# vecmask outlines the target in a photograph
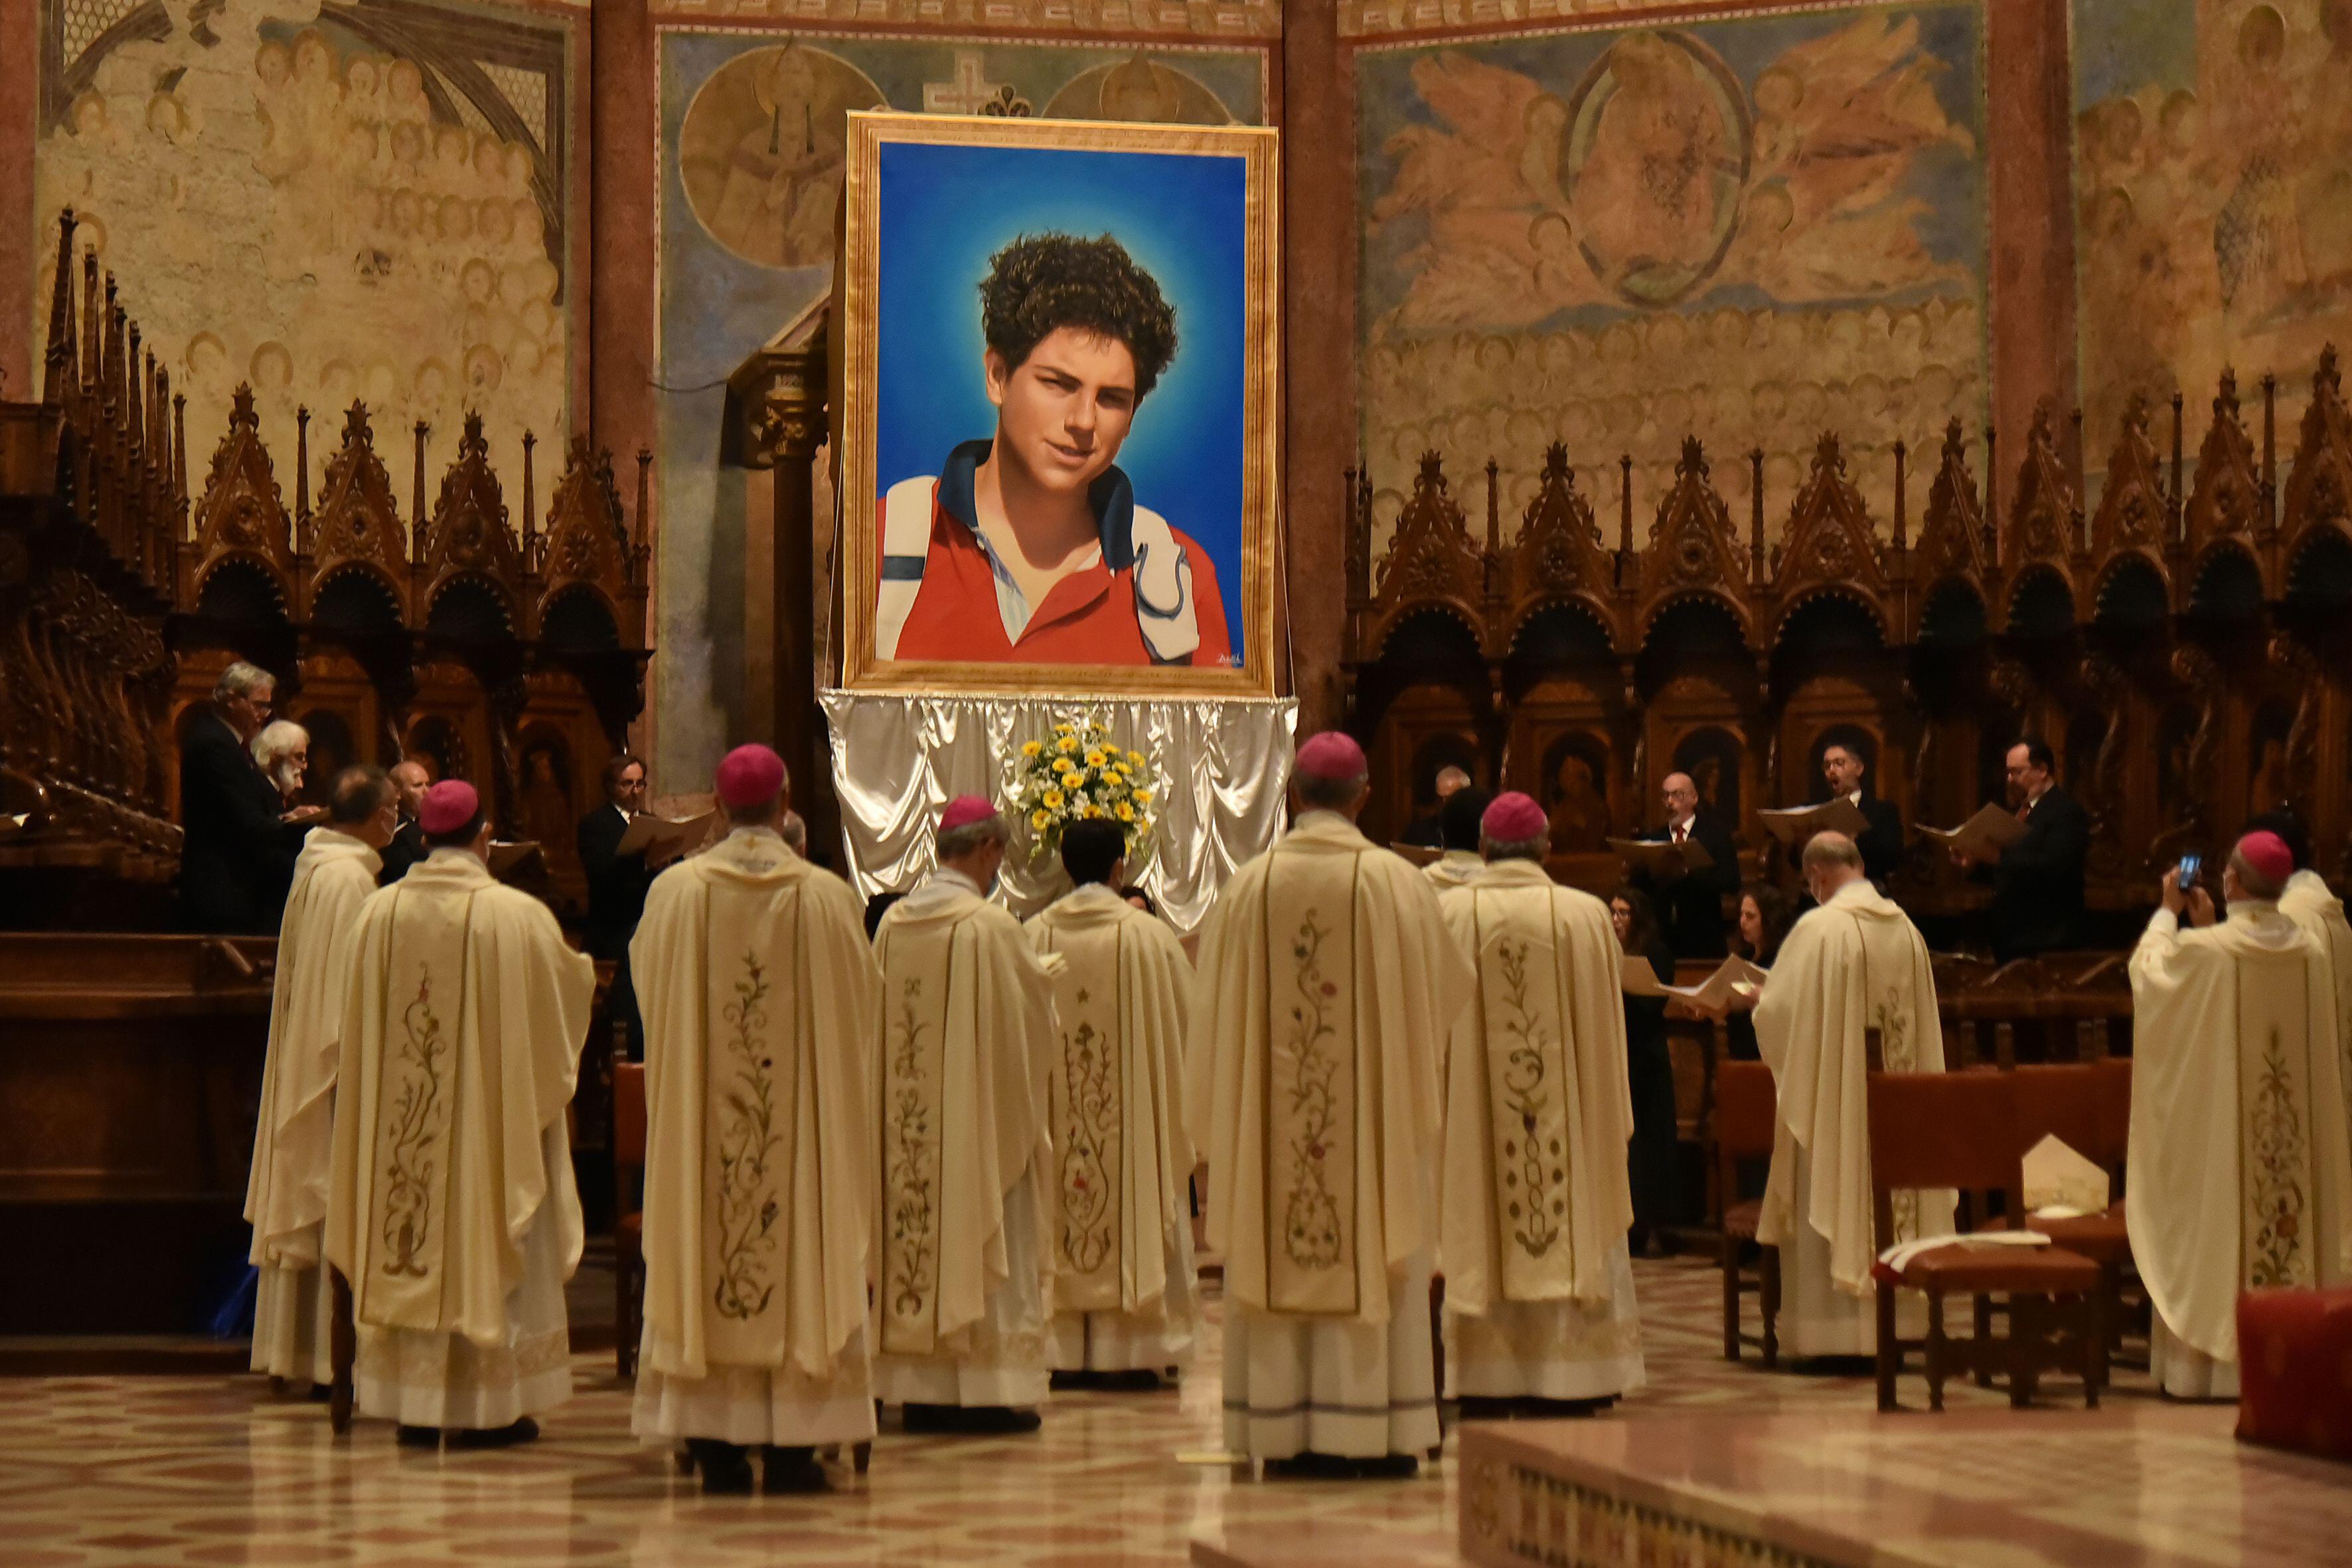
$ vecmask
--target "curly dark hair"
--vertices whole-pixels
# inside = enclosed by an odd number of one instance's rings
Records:
[[[1108,234],[1090,240],[1065,234],[1048,233],[1019,237],[992,257],[990,274],[980,286],[985,342],[1012,367],[1018,367],[1047,335],[1059,327],[1077,328],[1116,340],[1128,347],[1136,364],[1138,399],[1149,395],[1177,353],[1176,314],[1150,274],[1137,264],[1123,247]]]

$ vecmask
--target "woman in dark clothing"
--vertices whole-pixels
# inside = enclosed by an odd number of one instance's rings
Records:
[[[1635,1220],[1628,1242],[1634,1255],[1648,1255],[1655,1246],[1662,1252],[1662,1230],[1675,1214],[1677,1115],[1672,1064],[1665,1031],[1665,999],[1627,996],[1623,999],[1628,1048],[1628,1079],[1634,1125],[1629,1150],[1629,1178]],[[1611,910],[1622,949],[1628,956],[1644,958],[1663,984],[1674,983],[1675,960],[1643,893],[1625,887],[1612,896]]]
[[[1749,962],[1768,971],[1796,917],[1795,904],[1788,894],[1766,884],[1752,884],[1742,893],[1738,913],[1738,952]],[[1750,1012],[1754,999],[1743,998],[1748,1006],[1734,1005],[1726,1017],[1727,1045],[1729,1059],[1749,1061],[1760,1059]]]

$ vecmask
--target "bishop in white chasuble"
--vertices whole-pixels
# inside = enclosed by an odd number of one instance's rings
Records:
[[[421,816],[429,858],[363,904],[353,942],[355,974],[343,1014],[326,1249],[351,1285],[357,1337],[357,1409],[401,1423],[403,1442],[431,1443],[436,1428],[471,1441],[514,1441],[536,1436],[535,1416],[567,1399],[571,1385],[563,1284],[578,1265],[584,1237],[565,1123],[595,985],[593,962],[566,944],[553,915],[540,900],[495,882],[485,867],[489,828],[472,786],[448,780],[428,790]]]
[[[328,824],[310,830],[299,857],[278,936],[269,1033],[245,1215],[254,1230],[248,1259],[258,1268],[251,1368],[304,1388],[331,1382],[331,1279],[320,1256],[327,1205],[339,1037],[352,963],[350,942],[362,904],[375,890],[381,851],[394,828],[398,791],[382,769],[349,768],[333,782]]]
[[[940,870],[885,916],[875,939],[885,986],[871,1099],[877,1209],[873,1308],[876,1394],[904,1405],[909,1430],[1033,1430],[1048,1391],[1054,1204],[1048,1079],[1053,1024],[1051,977],[1016,919],[985,897],[1003,857],[1004,823],[986,801],[962,796],[945,810],[939,837]]]
[[[2257,831],[2239,842],[2223,876],[2227,920],[2182,931],[2182,912],[2212,921],[2210,896],[2184,897],[2168,872],[2163,900],[2133,955],[2134,1072],[2126,1214],[2136,1264],[2155,1310],[2150,1371],[2168,1394],[2234,1399],[2238,1389],[2235,1304],[2242,1289],[2341,1285],[2352,1270],[2344,1245],[2345,1211],[2352,1204],[2336,997],[2328,960],[2274,900],[2292,872],[2291,855],[2273,833]]]
[[[864,933],[861,904],[843,879],[802,859],[780,834],[786,772],[772,750],[746,745],[722,761],[716,783],[731,830],[718,846],[670,867],[653,881],[630,951],[646,1032],[648,1134],[644,1215],[645,1323],[632,1425],[642,1438],[690,1446],[709,1491],[749,1490],[748,1447],[767,1448],[769,1490],[823,1486],[811,1449],[870,1439],[876,1431],[866,1330],[867,1259],[873,1234],[866,1076],[880,1015],[881,974]]]
[[[1300,746],[1294,784],[1296,824],[1283,840],[1234,874],[1203,926],[1186,1052],[1185,1124],[1208,1143],[1207,1240],[1225,1256],[1224,1373],[1227,1446],[1252,1458],[1407,1471],[1440,1441],[1427,1312],[1437,1233],[1437,1171],[1442,1146],[1440,1044],[1470,997],[1474,977],[1419,869],[1366,839],[1352,821],[1368,795],[1362,751],[1345,735],[1323,734]]]
[[[1486,862],[1480,852],[1482,818],[1493,797],[1473,785],[1458,789],[1441,804],[1438,814],[1442,853],[1440,858],[1425,866],[1423,872],[1441,893],[1474,881],[1484,873]]]
[[[1760,1054],[1773,1071],[1778,1100],[1776,1139],[1758,1231],[1759,1241],[1780,1247],[1784,1295],[1778,1332],[1784,1352],[1796,1358],[1875,1353],[1874,1289],[1870,1274],[1877,1255],[1867,1115],[1868,1034],[1877,1031],[1885,1071],[1941,1072],[1945,1063],[1930,960],[1925,942],[1903,911],[1864,879],[1860,852],[1846,835],[1823,831],[1803,852],[1804,873],[1819,907],[1802,915],[1783,944],[1752,1016]],[[1947,1191],[1895,1193],[1893,1242],[1951,1233],[1956,1197]],[[1919,1318],[1923,1303],[1914,1297],[1900,1304],[1906,1319]]]
[[[2345,1089],[2347,1135],[2352,1135],[2352,929],[2342,904],[2318,873],[2307,867],[2308,848],[2298,820],[2281,813],[2292,833],[2281,833],[2297,867],[2278,898],[2278,911],[2293,920],[2323,957],[2336,1006],[2335,1015],[2338,1052],[2338,1077]],[[2352,1204],[2347,1204],[2340,1216],[2345,1226],[2343,1256],[2352,1264]]]
[[[1543,1413],[1541,1403],[1607,1401],[1642,1385],[1644,1374],[1627,1238],[1633,1216],[1626,1153],[1633,1129],[1618,944],[1606,904],[1588,894],[1555,885],[1544,870],[1549,820],[1536,801],[1516,791],[1498,797],[1485,815],[1485,876],[1440,898],[1445,923],[1478,975],[1474,1000],[1454,1023],[1448,1046],[1441,1250],[1445,1274],[1449,1385],[1464,1402],[1465,1416]]]
[[[1180,1115],[1181,1051],[1192,968],[1180,942],[1164,923],[1124,900],[1124,830],[1106,818],[1068,824],[1059,850],[1075,889],[1033,920],[1028,930],[1036,951],[1060,960],[1054,984],[1055,1032],[1049,1056],[1055,1206],[1052,1226],[1055,1278],[1052,1363],[1057,1373],[1172,1372],[1189,1360],[1194,1329],[1194,1268],[1187,1192],[1194,1157]]]

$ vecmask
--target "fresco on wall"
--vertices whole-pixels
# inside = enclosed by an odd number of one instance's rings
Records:
[[[2352,0],[2074,0],[2078,307],[2087,458],[2098,464],[2114,445],[2124,402],[2135,388],[2159,397],[2182,390],[2195,431],[2222,369],[2234,366],[2243,386],[2275,373],[2282,427],[2292,429],[2307,396],[2309,374],[2325,342],[2352,341]]]
[[[1175,45],[1149,47],[661,27],[657,34],[662,179],[658,262],[659,518],[654,765],[657,779],[704,777],[751,717],[743,688],[746,471],[719,462],[727,375],[830,288],[848,110],[882,107],[937,113],[1070,117],[1200,124],[1263,122],[1268,59],[1263,48]],[[814,626],[823,669],[826,627]]]
[[[1620,452],[1633,456],[1634,506],[1643,524],[1668,487],[1682,436],[1699,433],[1727,497],[1748,495],[1749,448],[1764,450],[1768,529],[1778,528],[1822,428],[1846,435],[1849,468],[1887,526],[1891,518],[1893,440],[1922,445],[1952,415],[1979,425],[1986,401],[1984,174],[1979,7],[1952,4],[1819,11],[1655,28],[1595,29],[1371,49],[1358,55],[1363,439],[1380,528],[1393,522],[1422,449],[1437,448],[1458,475],[1498,459],[1507,527],[1533,496],[1544,443],[1561,438],[1613,509]]]
[[[199,471],[226,425],[232,389],[250,382],[269,438],[289,453],[297,404],[323,418],[362,398],[390,444],[420,418],[445,434],[435,449],[447,455],[465,410],[478,410],[498,448],[518,447],[525,427],[553,439],[565,429],[570,331],[564,275],[571,21],[528,8],[276,0],[206,0],[134,6],[118,3],[44,8],[49,57],[64,65],[44,79],[35,161],[38,218],[47,237],[36,298],[36,342],[46,326],[58,210],[76,210],[79,238],[126,283],[126,301],[187,405],[191,468]]]

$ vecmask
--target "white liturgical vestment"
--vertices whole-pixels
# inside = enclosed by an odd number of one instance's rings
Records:
[[[495,1429],[554,1407],[571,1392],[563,1283],[578,1266],[584,1237],[565,1123],[595,985],[593,961],[567,946],[552,913],[535,898],[495,882],[480,861],[463,849],[441,848],[363,905],[353,941],[357,972],[343,1013],[327,1253],[351,1283],[357,1335],[356,1394],[359,1412],[423,1427]]]
[[[1062,961],[1055,980],[1055,1037],[1049,1047],[1055,1205],[1052,1223],[1055,1279],[1053,1364],[1055,1370],[1128,1371],[1180,1368],[1190,1356],[1194,1319],[1192,1252],[1187,1192],[1193,1159],[1180,1113],[1181,1065],[1191,967],[1180,942],[1163,921],[1130,905],[1108,885],[1091,884],[1070,892],[1034,918],[1028,929],[1036,950]]]
[[[2348,1274],[2342,1234],[2352,1179],[2347,1164],[2336,999],[2326,958],[2274,903],[2250,900],[2231,904],[2222,923],[2185,931],[2168,910],[2157,911],[2133,955],[2134,1068],[2126,1213],[2135,1261],[2156,1313],[2150,1369],[2167,1393],[2190,1397],[2233,1397],[2237,1391],[2236,1299],[2242,1289],[2340,1285]]]
[[[1423,868],[1423,874],[1440,893],[1465,885],[1479,879],[1486,868],[1483,858],[1475,851],[1446,850],[1439,859]]]
[[[331,1280],[320,1261],[321,1235],[327,1206],[338,1043],[352,962],[350,940],[361,906],[375,890],[380,858],[367,844],[331,826],[311,828],[298,858],[278,937],[269,1034],[245,1215],[254,1231],[248,1259],[258,1268],[251,1363],[253,1370],[303,1384],[331,1382]]]
[[[2345,1089],[2347,1133],[2352,1135],[2352,923],[2348,923],[2344,908],[2317,872],[2306,869],[2294,872],[2278,900],[2279,911],[2293,920],[2323,955],[2335,1001],[2339,1076]],[[2340,1215],[2345,1227],[2342,1255],[2352,1268],[2352,1203],[2347,1203]]]
[[[1227,1446],[1262,1459],[1313,1453],[1357,1458],[1422,1454],[1439,1442],[1426,1301],[1437,1237],[1437,1174],[1442,1146],[1440,1044],[1473,993],[1472,968],[1444,927],[1430,881],[1403,858],[1372,845],[1340,814],[1310,810],[1277,845],[1234,874],[1203,927],[1186,1053],[1185,1122],[1208,1146],[1207,1240],[1226,1256],[1224,1390]]]
[[[873,1306],[876,1394],[887,1402],[971,1406],[1035,1406],[1046,1398],[1052,1282],[1048,1047],[1053,1032],[1051,979],[1018,921],[960,872],[943,868],[887,912],[876,935],[885,986],[870,1100],[877,1203]]]
[[[1512,858],[1439,900],[1447,926],[1477,972],[1475,999],[1454,1025],[1448,1049],[1441,1253],[1445,1273],[1450,1388],[1465,1397],[1580,1400],[1618,1395],[1639,1386],[1644,1376],[1626,1237],[1633,1216],[1626,1150],[1633,1131],[1619,946],[1606,906],[1591,895],[1555,885],[1538,863]]]
[[[1878,1253],[1869,1156],[1867,1034],[1877,1030],[1885,1071],[1941,1072],[1945,1063],[1929,952],[1906,914],[1865,880],[1856,879],[1798,921],[1779,952],[1752,1017],[1760,1054],[1774,1074],[1777,1100],[1776,1140],[1759,1226],[1759,1241],[1781,1248],[1783,1295],[1778,1338],[1793,1358],[1872,1354],[1875,1349],[1874,1290],[1870,1273]],[[1892,1242],[1950,1234],[1956,1197],[1947,1191],[1894,1193]]]
[[[866,1339],[866,1262],[873,1235],[866,1074],[880,1016],[881,974],[864,933],[861,906],[844,880],[796,856],[772,829],[738,827],[714,847],[669,868],[654,880],[629,952],[646,1028],[647,1137],[644,1217],[645,1329],[632,1421],[640,1436],[663,1443],[698,1437],[747,1446],[813,1447],[867,1440],[876,1433]]]

